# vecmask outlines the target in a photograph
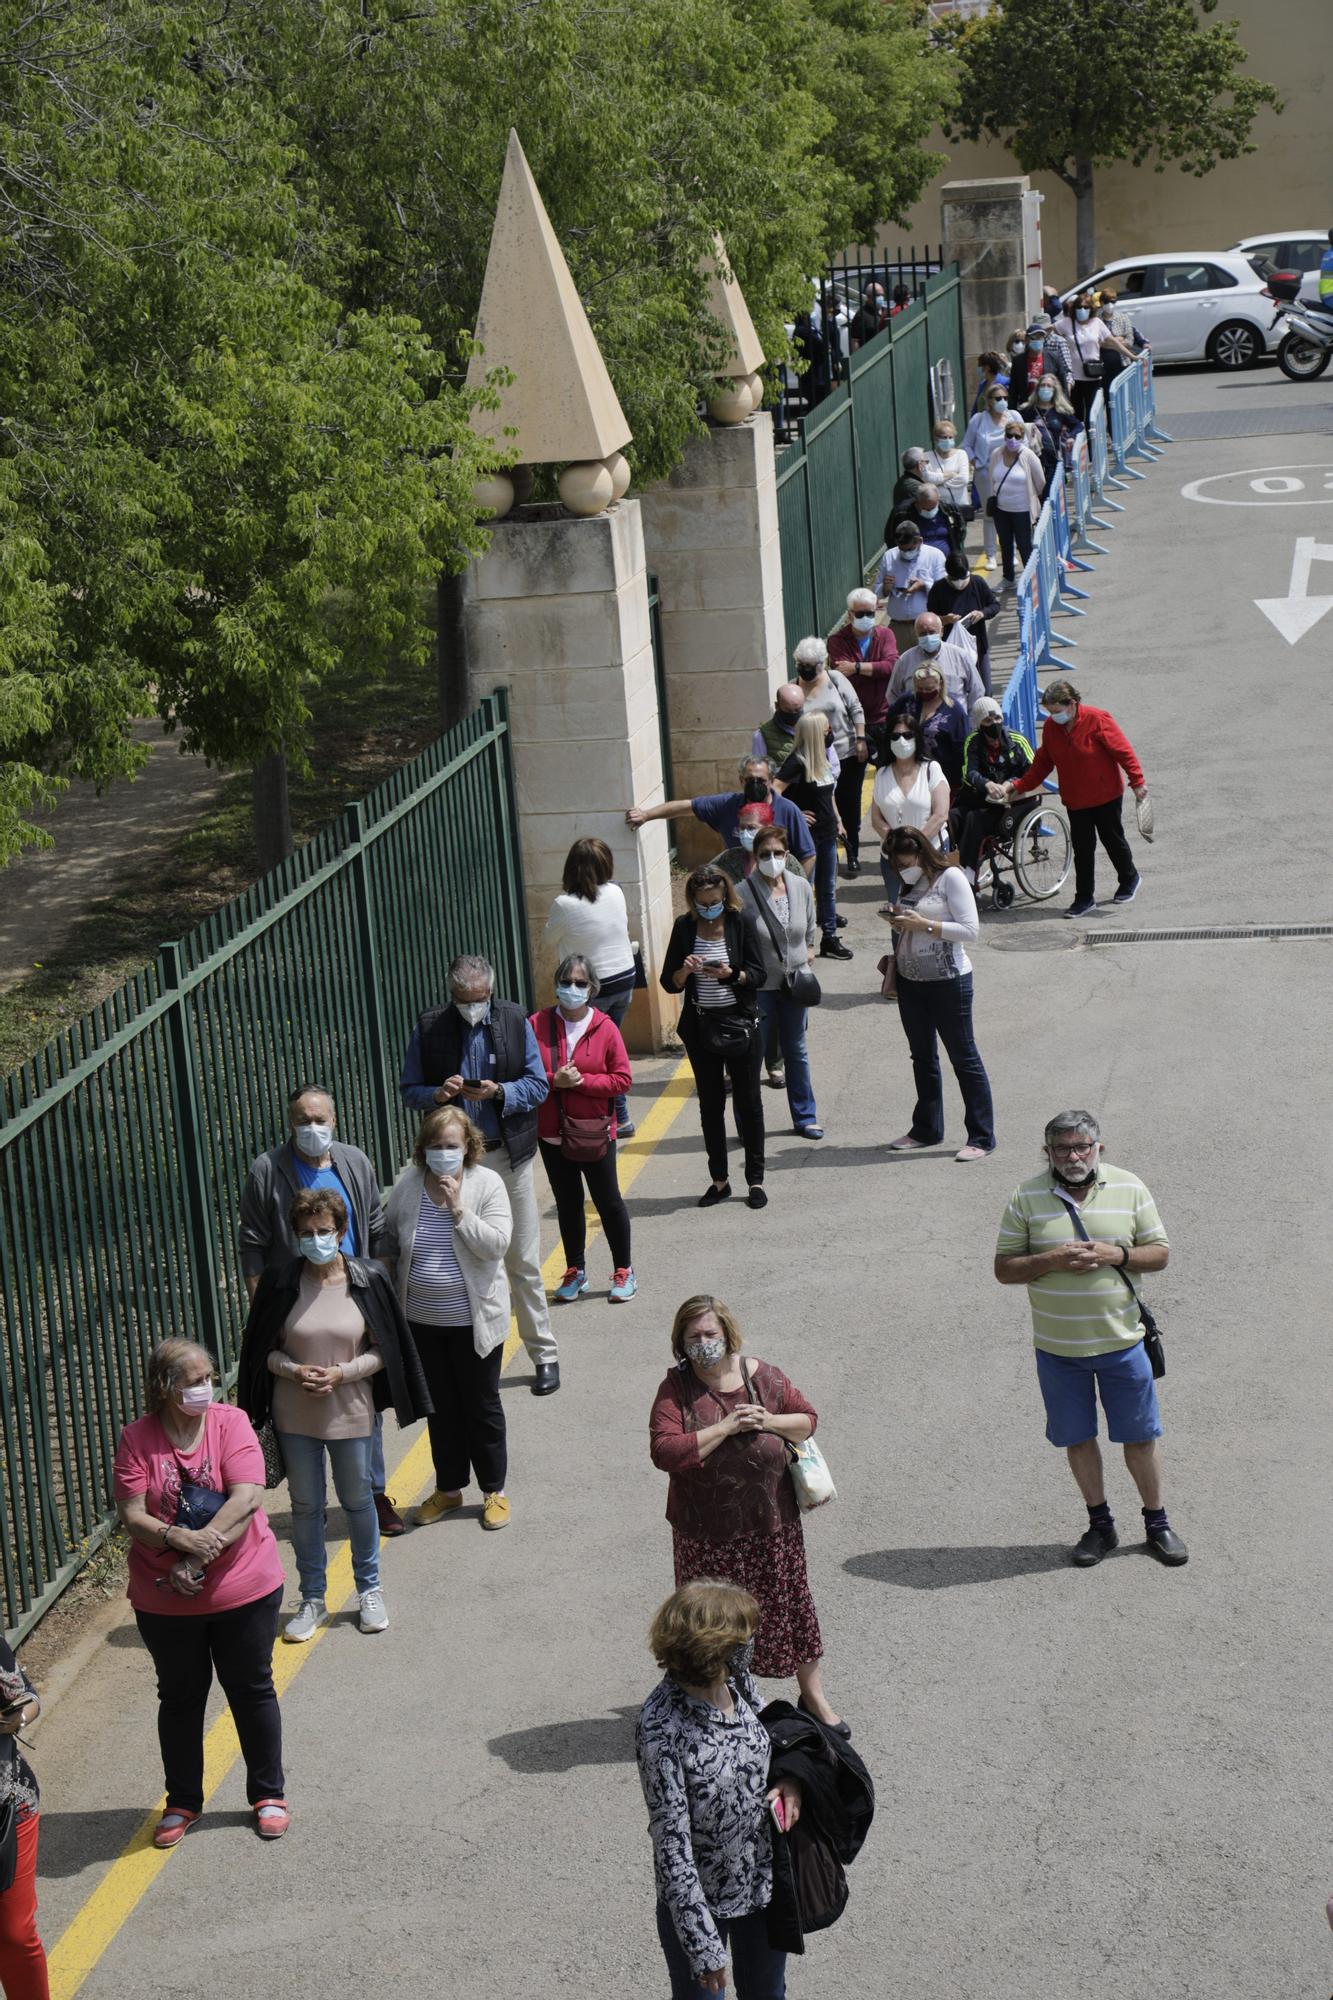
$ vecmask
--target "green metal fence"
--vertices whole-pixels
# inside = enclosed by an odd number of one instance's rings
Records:
[[[850,358],[846,379],[797,426],[797,439],[777,456],[777,490],[786,636],[789,651],[803,635],[829,632],[845,609],[846,594],[878,558],[901,451],[911,444],[928,442],[933,408],[952,384],[958,398],[963,398],[965,380],[961,342],[961,310],[957,265],[951,265],[926,281],[923,294]]]
[[[29,1631],[99,1543],[111,1520],[111,1467],[120,1426],[142,1412],[146,1356],[161,1337],[197,1338],[232,1372],[246,1312],[235,1234],[238,1195],[252,1158],[282,1139],[291,1088],[317,1081],[334,1095],[340,1136],[367,1151],[387,1186],[406,1157],[415,1121],[398,1096],[399,1064],[418,1012],[444,995],[447,963],[458,950],[482,951],[496,966],[498,991],[532,1004],[506,700],[502,691],[242,897],[225,907],[0,1085],[0,1541],[6,1629],[13,1643]]]

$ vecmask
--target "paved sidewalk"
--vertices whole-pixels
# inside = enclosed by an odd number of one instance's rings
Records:
[[[812,1029],[823,1146],[787,1134],[773,1092],[769,1209],[693,1207],[707,1179],[692,1100],[649,1159],[631,1198],[640,1297],[626,1309],[589,1298],[559,1315],[565,1388],[536,1402],[522,1357],[507,1376],[513,1528],[482,1536],[473,1511],[389,1547],[384,1564],[391,1631],[369,1640],[341,1621],[304,1664],[283,1704],[294,1828],[275,1849],[245,1831],[239,1772],[132,1912],[81,1990],[89,2000],[225,2000],[273,1989],[302,2000],[341,1991],[414,2000],[664,1995],[631,1717],[656,1675],[642,1635],[672,1576],[664,1481],[647,1461],[647,1416],[677,1302],[713,1288],[738,1311],[752,1350],[783,1365],[812,1398],[841,1499],[806,1528],[829,1687],[879,1785],[880,1809],[843,1921],[788,1970],[799,2000],[1266,2000],[1328,1991],[1327,1463],[1331,940],[1085,944],[1089,931],[1333,921],[1322,709],[1333,623],[1289,649],[1251,602],[1284,589],[1295,535],[1333,540],[1333,495],[1300,514],[1192,503],[1180,488],[1212,473],[1333,458],[1327,436],[1182,442],[1128,495],[1067,667],[1090,701],[1112,709],[1141,752],[1156,800],[1158,832],[1135,906],[1072,925],[1047,906],[987,918],[976,962],[977,1034],[995,1085],[1000,1151],[978,1167],[883,1150],[910,1115],[910,1073],[897,1012],[875,998],[880,883],[868,874],[844,892],[854,961],[820,966],[828,997]],[[1165,1329],[1168,1501],[1193,1560],[1169,1573],[1134,1546],[1138,1507],[1122,1465],[1107,1463],[1126,1548],[1092,1573],[1066,1563],[1085,1518],[1062,1457],[1044,1443],[1024,1298],[991,1278],[994,1231],[1011,1186],[1036,1168],[1044,1116],[1071,1101],[1100,1112],[1113,1159],[1147,1178],[1172,1234],[1172,1265],[1149,1294]],[[54,1943],[158,1794],[151,1670],[127,1624],[58,1705],[41,1734],[44,1934]],[[1165,376],[1160,410],[1207,407],[1219,377]],[[950,1081],[950,1151],[963,1137]]]

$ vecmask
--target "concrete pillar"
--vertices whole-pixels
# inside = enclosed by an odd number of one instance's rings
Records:
[[[680,466],[641,497],[648,567],[657,574],[674,794],[681,798],[733,788],[738,757],[748,749],[754,729],[769,716],[776,687],[791,676],[786,654],[771,412],[763,411],[736,425],[716,427],[690,442]],[[690,866],[720,851],[716,835],[691,817],[675,822],[679,858]]]
[[[977,354],[988,349],[1004,353],[1006,338],[1016,326],[1026,326],[1028,314],[1024,227],[1024,197],[1031,189],[1026,175],[1002,178],[946,183],[941,190],[941,221],[944,262],[957,261],[961,278],[962,333],[967,375],[962,394],[969,406]]]
[[[571,518],[555,508],[495,524],[489,551],[470,566],[463,584],[470,690],[475,699],[503,685],[508,688],[526,901],[538,1000],[548,1001],[554,961],[541,937],[570,844],[579,836],[599,835],[612,850],[629,909],[631,936],[642,942],[649,986],[636,996],[625,1026],[627,1045],[641,1052],[658,1047],[678,1011],[656,982],[673,915],[666,825],[657,821],[634,833],[623,821],[628,807],[662,802],[664,790],[642,527],[638,501],[626,499],[593,518]]]

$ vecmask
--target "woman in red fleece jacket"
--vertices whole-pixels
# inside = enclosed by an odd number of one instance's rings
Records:
[[[1146,780],[1132,745],[1108,712],[1082,705],[1078,689],[1066,679],[1049,684],[1042,699],[1048,715],[1037,754],[1027,772],[1004,787],[1007,798],[1037,790],[1047,775],[1054,770],[1069,820],[1075,865],[1075,896],[1066,916],[1085,916],[1095,908],[1094,879],[1096,842],[1099,837],[1117,873],[1119,886],[1112,900],[1117,906],[1132,903],[1142,882],[1122,826],[1122,799],[1126,777],[1137,800],[1147,796]]]
[[[608,1298],[612,1302],[627,1302],[637,1291],[630,1253],[630,1219],[618,1184],[615,1104],[628,1092],[632,1079],[623,1039],[616,1024],[592,1005],[600,987],[588,959],[575,953],[562,961],[555,973],[556,1006],[539,1009],[529,1018],[551,1087],[538,1112],[539,1147],[556,1204],[567,1269],[554,1295],[559,1302],[572,1302],[587,1290],[585,1185],[605,1231],[614,1266]]]

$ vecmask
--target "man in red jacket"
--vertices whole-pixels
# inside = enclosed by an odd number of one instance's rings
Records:
[[[1050,772],[1054,771],[1069,819],[1075,864],[1075,897],[1065,916],[1082,917],[1095,910],[1094,877],[1096,842],[1099,837],[1117,873],[1119,885],[1112,901],[1119,906],[1133,902],[1141,882],[1122,824],[1122,798],[1126,778],[1139,801],[1147,795],[1146,781],[1132,745],[1108,712],[1082,705],[1079,691],[1067,680],[1056,680],[1045,689],[1044,704],[1048,717],[1036,756],[1026,774],[1003,787],[1006,798],[1037,790]]]

